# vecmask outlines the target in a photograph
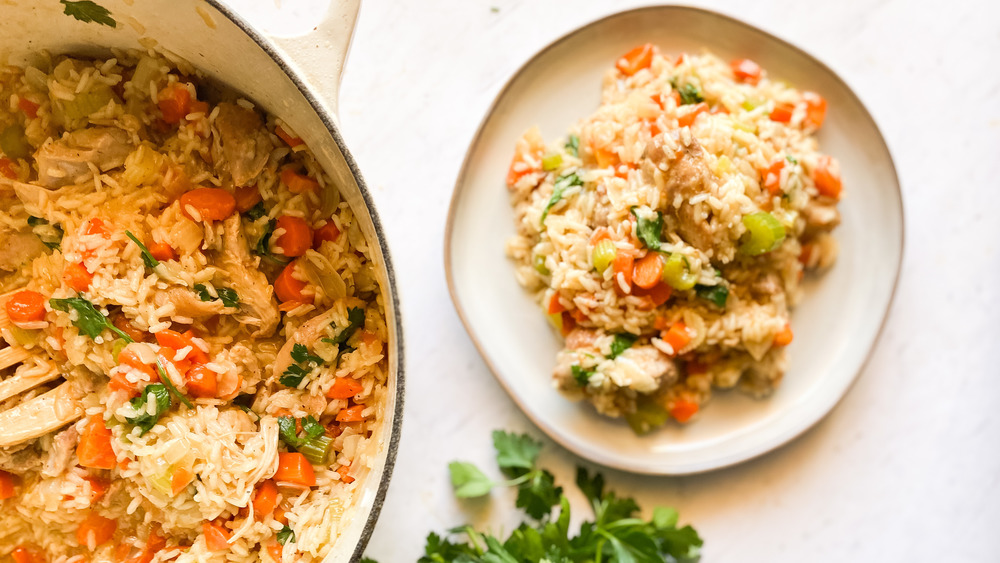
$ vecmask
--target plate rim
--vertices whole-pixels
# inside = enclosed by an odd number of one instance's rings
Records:
[[[603,466],[635,474],[662,476],[679,476],[700,474],[733,466],[756,458],[789,444],[814,427],[831,413],[853,387],[869,363],[876,347],[882,337],[898,291],[906,247],[906,220],[904,196],[892,151],[877,121],[861,98],[848,82],[824,62],[798,46],[768,31],[737,18],[712,9],[680,4],[661,4],[638,7],[606,14],[572,29],[553,40],[533,54],[507,77],[483,116],[467,149],[453,187],[444,232],[444,267],[449,296],[467,334],[494,378],[526,417],[552,440],[575,455]],[[809,419],[807,423],[764,444],[743,452],[720,458],[717,463],[694,464],[689,468],[681,470],[659,468],[652,466],[637,467],[605,456],[597,456],[567,439],[551,425],[543,421],[525,406],[484,348],[458,297],[452,262],[452,241],[459,202],[464,192],[472,156],[482,141],[484,131],[500,102],[525,70],[549,52],[577,35],[616,19],[644,12],[673,11],[694,13],[700,17],[717,18],[758,33],[788,49],[794,51],[819,67],[844,88],[874,127],[885,153],[894,182],[891,187],[895,192],[900,220],[898,257],[890,291],[878,327],[868,346],[863,359],[849,382],[822,413]]]

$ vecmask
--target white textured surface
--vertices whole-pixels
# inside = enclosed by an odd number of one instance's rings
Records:
[[[869,364],[851,392],[826,420],[791,444],[756,461],[706,475],[682,478],[651,478],[606,471],[611,486],[638,497],[642,506],[674,505],[706,538],[705,561],[996,561],[1000,550],[1000,418],[1000,368],[995,359],[1000,337],[1000,184],[996,181],[1000,141],[1000,76],[995,57],[1000,51],[1000,5],[990,2],[818,2],[765,1],[700,3],[756,25],[802,47],[838,71],[868,105],[892,148],[903,186],[907,218],[907,244],[901,281],[885,332]],[[490,430],[504,428],[535,432],[491,376],[467,337],[448,299],[442,264],[443,229],[449,197],[466,147],[499,87],[522,62],[553,39],[586,22],[637,3],[602,1],[365,1],[341,91],[341,120],[347,141],[373,191],[390,240],[402,294],[407,343],[407,392],[402,445],[388,499],[367,553],[384,563],[414,561],[422,551],[423,536],[467,521],[509,529],[516,523],[511,496],[497,492],[489,502],[459,503],[451,495],[445,465],[458,457],[493,471]],[[542,459],[567,486],[577,459],[550,443]]]

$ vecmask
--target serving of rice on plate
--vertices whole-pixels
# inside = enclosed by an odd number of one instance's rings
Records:
[[[129,51],[101,60],[39,54],[31,66],[0,68],[0,272],[2,350],[23,350],[27,359],[0,375],[2,381],[58,369],[62,377],[0,402],[0,413],[64,384],[82,411],[78,420],[40,438],[0,448],[0,557],[23,561],[316,561],[328,554],[349,517],[352,498],[371,468],[386,400],[388,330],[372,252],[351,210],[296,133],[276,117],[261,114],[249,101],[210,86],[187,63],[158,53]]]
[[[726,62],[709,53],[668,55],[649,43],[626,53],[605,75],[599,108],[556,143],[547,145],[536,128],[519,138],[507,178],[518,233],[507,242],[507,255],[515,262],[517,280],[529,291],[565,339],[552,370],[555,386],[571,399],[586,399],[603,415],[625,418],[636,433],[646,433],[673,420],[685,424],[695,419],[712,396],[712,389],[738,388],[760,398],[775,391],[787,367],[787,346],[793,338],[790,310],[801,296],[800,282],[805,273],[818,273],[834,264],[838,247],[830,232],[839,224],[840,174],[838,162],[819,152],[815,136],[826,116],[826,101],[816,93],[798,90],[771,77],[750,59]]]

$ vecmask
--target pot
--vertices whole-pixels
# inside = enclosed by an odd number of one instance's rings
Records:
[[[278,8],[268,1],[253,9],[269,27],[267,32],[260,31],[227,6],[215,0],[174,0],[168,2],[136,2],[132,0],[98,0],[116,22],[114,27],[95,22],[80,21],[63,13],[64,5],[53,0],[45,2],[24,2],[4,6],[5,29],[0,38],[0,53],[9,64],[22,64],[31,53],[46,50],[53,54],[107,55],[109,48],[146,48],[151,40],[157,50],[168,51],[190,62],[211,81],[241,93],[266,112],[279,116],[305,141],[352,208],[365,236],[372,244],[372,260],[376,263],[389,332],[388,349],[390,369],[387,398],[381,424],[374,438],[377,446],[372,467],[352,501],[336,545],[325,560],[329,563],[360,560],[386,494],[400,435],[403,398],[403,351],[402,326],[392,266],[380,221],[362,177],[339,132],[336,115],[339,82],[359,7],[359,0],[348,0],[332,4],[327,0],[309,0]]]

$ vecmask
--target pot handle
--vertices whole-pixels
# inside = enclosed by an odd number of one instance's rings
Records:
[[[340,81],[351,43],[361,0],[268,0],[262,1],[230,0],[245,7],[242,14],[271,41],[297,73],[304,78],[309,88],[333,115],[337,116]]]

